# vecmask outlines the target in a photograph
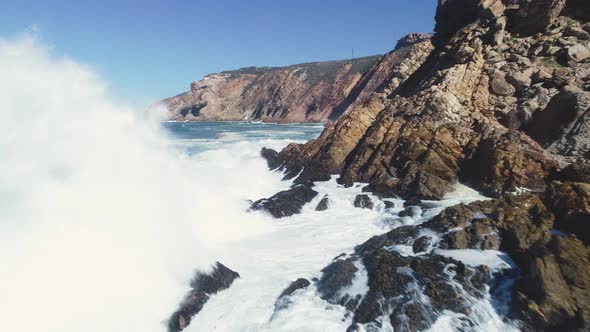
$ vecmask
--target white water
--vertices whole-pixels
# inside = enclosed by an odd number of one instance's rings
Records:
[[[205,269],[216,259],[242,275],[229,289],[214,295],[186,331],[344,331],[350,322],[342,307],[331,305],[318,298],[313,287],[295,293],[291,306],[273,314],[275,299],[294,279],[319,277],[321,269],[340,253],[350,253],[354,246],[397,225],[418,223],[436,214],[445,206],[481,198],[474,192],[462,187],[435,209],[425,211],[421,219],[395,218],[385,212],[381,202],[375,199],[376,210],[357,209],[351,204],[362,187],[340,188],[334,180],[316,185],[320,194],[298,215],[277,221],[262,212],[247,213],[248,200],[265,197],[288,187],[289,183],[280,181],[281,175],[267,171],[258,151],[263,146],[278,148],[287,144],[288,140],[240,139],[230,132],[219,142],[198,143],[217,147],[188,157],[181,147],[195,143],[190,141],[171,141],[160,129],[155,119],[145,119],[126,107],[111,102],[103,82],[88,68],[68,59],[58,59],[33,37],[0,41],[0,129],[3,134],[0,151],[0,329],[7,331],[55,332],[92,331],[165,331],[165,321],[188,289],[188,282],[196,268]],[[491,319],[478,330],[491,331],[506,329],[486,299],[477,303]],[[361,270],[349,292],[359,295],[366,291],[366,279]],[[452,330],[457,326],[452,313],[439,319],[434,328]],[[315,207],[325,193],[331,198],[329,211],[315,212]],[[401,209],[402,201],[396,201],[397,210]]]

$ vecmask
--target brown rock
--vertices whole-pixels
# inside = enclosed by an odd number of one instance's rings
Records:
[[[583,45],[581,44],[576,44],[567,48],[567,53],[568,60],[576,62],[580,62],[586,59],[590,56],[590,50]]]
[[[506,80],[503,75],[496,75],[492,80],[490,86],[492,91],[497,94],[503,96],[509,96],[513,95],[516,91],[515,87]]]
[[[566,0],[524,0],[518,2],[519,7],[514,13],[509,16],[508,30],[523,36],[529,36],[539,32],[543,32],[550,24],[554,22],[566,5]]]

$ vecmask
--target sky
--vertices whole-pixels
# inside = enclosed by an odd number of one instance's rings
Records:
[[[391,50],[399,38],[410,32],[429,32],[433,30],[436,0],[186,0],[67,0],[0,0],[0,38],[10,38],[33,30],[43,42],[51,44],[56,55],[70,57],[91,67],[108,82],[111,95],[130,104],[146,106],[156,101],[188,90],[191,81],[198,80],[209,73],[251,66],[280,66],[306,62],[351,58],[352,48],[356,57],[385,53]]]

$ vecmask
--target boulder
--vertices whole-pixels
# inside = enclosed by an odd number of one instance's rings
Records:
[[[373,208],[373,204],[371,199],[368,195],[364,194],[360,194],[355,197],[354,204],[354,206],[358,208],[368,209],[372,209]]]
[[[325,195],[318,204],[315,209],[317,211],[324,211],[328,209],[329,205],[329,199],[327,195]]]
[[[178,309],[172,315],[168,322],[168,332],[177,332],[181,331],[189,325],[193,317],[201,311],[211,295],[215,294],[230,287],[234,280],[240,277],[238,273],[228,268],[220,262],[216,262],[211,272],[197,272],[190,284],[192,290],[186,294]]]
[[[274,218],[279,218],[291,216],[300,212],[303,206],[313,200],[313,199],[318,193],[306,185],[297,185],[292,188],[278,193],[267,199],[262,199],[257,201],[252,204],[251,209],[256,210],[264,210],[270,213]]]
[[[516,91],[515,87],[506,80],[503,76],[504,75],[496,75],[492,80],[490,84],[491,90],[496,94],[503,96],[509,96],[513,95]]]
[[[262,148],[261,152],[261,156],[265,159],[269,168],[269,169],[273,170],[278,168],[281,166],[282,162],[278,152],[272,149],[266,148]]]
[[[566,53],[568,61],[572,61],[576,63],[581,62],[585,60],[589,57],[590,57],[590,50],[585,46],[581,44],[575,44],[575,45],[568,47]]]
[[[566,5],[566,0],[523,0],[518,2],[518,9],[508,15],[508,24],[507,28],[510,32],[518,34],[522,36],[530,36],[545,31],[550,24],[554,22]]]

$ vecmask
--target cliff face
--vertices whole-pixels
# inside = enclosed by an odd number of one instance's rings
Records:
[[[408,75],[395,75],[382,86],[389,86],[371,95],[351,108],[336,124],[328,126],[319,138],[304,145],[289,145],[280,155],[289,177],[304,169],[299,178],[314,180],[326,177],[317,174],[340,173],[340,182],[347,184],[357,181],[370,183],[374,190],[385,196],[399,195],[424,199],[438,199],[451,190],[454,183],[460,180],[493,197],[524,188],[535,190],[542,188],[548,171],[571,160],[587,160],[590,155],[590,121],[588,117],[590,58],[589,24],[585,20],[586,3],[573,1],[537,1],[503,2],[499,0],[441,0],[436,15],[436,33],[432,41],[435,47],[424,49],[413,63],[419,67],[404,71]]]
[[[170,119],[179,121],[258,120],[272,122],[316,122],[336,119],[350,107],[365,101],[371,93],[393,79],[393,67],[402,62],[409,52],[412,44],[428,39],[431,35],[423,34],[415,34],[401,40],[400,45],[393,51],[383,56],[373,56],[349,60],[309,63],[277,68],[264,67],[260,68],[254,67],[208,75],[203,80],[192,83],[190,91],[162,101],[170,111]]]
[[[436,268],[445,263],[430,249],[416,261],[390,249],[396,244],[411,245],[415,253],[423,251],[421,243],[431,243],[432,248],[494,250],[506,252],[518,264],[520,274],[512,290],[511,317],[517,318],[522,331],[590,331],[589,237],[590,204],[590,2],[582,0],[440,0],[436,15],[436,34],[432,39],[412,46],[404,60],[392,66],[392,75],[362,101],[355,104],[334,123],[328,124],[320,137],[305,144],[291,144],[280,152],[264,149],[261,154],[269,161],[269,167],[284,170],[287,178],[294,178],[295,188],[313,186],[313,182],[330,180],[330,174],[339,174],[339,182],[347,186],[355,182],[369,183],[362,189],[382,198],[401,196],[407,199],[405,204],[426,207],[422,199],[442,199],[459,181],[498,199],[450,207],[430,221],[419,226],[402,226],[356,247],[349,260],[360,259],[368,270],[369,294],[360,302],[348,307],[353,318],[352,330],[359,324],[379,324],[387,315],[392,326],[402,330],[424,330],[430,326],[442,309],[470,315],[459,295],[445,293],[445,282],[438,283]],[[423,306],[415,301],[401,302],[406,296],[398,287],[405,282],[398,271],[409,266],[412,271],[412,282],[425,284],[430,302]],[[423,228],[439,234],[439,240],[420,237]],[[452,274],[468,281],[474,277],[456,271]],[[271,197],[266,205],[282,204]],[[447,299],[459,299],[459,303],[451,303]]]

